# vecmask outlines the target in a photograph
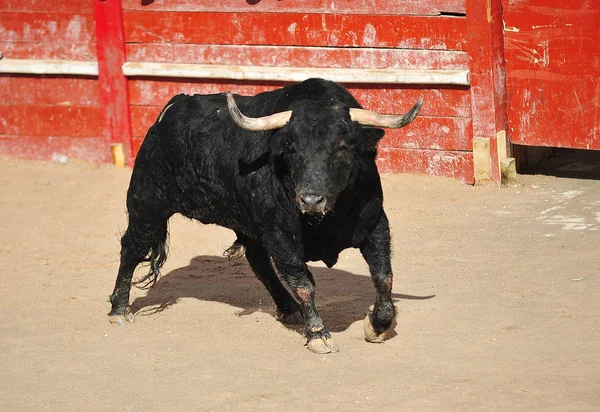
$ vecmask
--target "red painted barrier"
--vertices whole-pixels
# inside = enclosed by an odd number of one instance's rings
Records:
[[[122,66],[125,62],[125,47],[123,25],[123,18],[121,0],[93,0],[94,10],[94,16],[96,23],[96,35],[98,60],[100,97],[103,109],[103,134],[108,145],[122,143],[126,160],[129,165],[133,165],[133,154],[132,150],[130,112],[127,79],[122,71]],[[107,151],[107,156],[111,153]]]

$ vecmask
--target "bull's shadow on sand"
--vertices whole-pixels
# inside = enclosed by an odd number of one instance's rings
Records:
[[[138,317],[151,315],[169,308],[183,298],[195,298],[200,300],[224,303],[239,308],[238,316],[249,315],[257,311],[269,313],[275,317],[276,307],[270,296],[262,284],[254,275],[245,258],[233,261],[217,256],[197,256],[191,260],[189,265],[174,270],[162,276],[153,287],[149,289],[146,295],[135,299],[131,304],[131,310]],[[364,319],[366,311],[375,301],[375,292],[370,277],[365,275],[358,275],[345,271],[311,266],[310,269],[315,279],[317,289],[316,294],[316,304],[320,314],[329,330],[333,332],[344,331],[354,322]],[[416,296],[392,293],[395,304],[404,299],[417,300],[431,299],[436,295]],[[298,324],[289,327],[300,331]]]

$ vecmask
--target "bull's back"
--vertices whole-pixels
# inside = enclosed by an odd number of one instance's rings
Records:
[[[154,190],[164,191],[170,200],[170,207],[174,213],[179,213],[205,223],[212,223],[244,232],[254,229],[250,207],[250,193],[239,173],[239,161],[248,151],[248,145],[252,145],[252,137],[237,127],[232,121],[225,105],[225,98],[221,95],[179,95],[172,99],[165,107],[154,124],[149,130],[140,149],[133,174],[140,176],[136,185],[155,185]]]

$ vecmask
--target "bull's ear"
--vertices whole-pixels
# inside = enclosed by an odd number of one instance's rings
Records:
[[[248,161],[243,158],[239,159],[238,163],[240,175],[245,176],[249,174],[257,171],[263,167],[269,164],[269,159],[270,155],[269,152],[264,152],[263,154],[257,157],[251,158],[254,160]],[[246,156],[245,159],[250,159],[250,157]]]
[[[240,155],[238,162],[240,174],[245,175],[257,170],[269,163],[270,151],[269,142],[265,139],[263,140],[258,140],[252,145],[246,148]]]
[[[360,135],[360,144],[363,150],[367,152],[376,152],[377,144],[379,140],[383,137],[385,133],[384,130],[377,128],[372,128],[362,128]]]
[[[283,130],[279,130],[270,137],[269,142],[269,149],[271,157],[279,157],[288,152],[290,146],[287,133]]]

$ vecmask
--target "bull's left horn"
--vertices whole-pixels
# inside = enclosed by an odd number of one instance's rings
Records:
[[[421,97],[410,111],[403,115],[386,115],[361,109],[351,108],[350,111],[350,115],[352,120],[362,125],[386,128],[401,128],[412,122],[417,115],[423,103],[423,99]]]
[[[254,131],[260,131],[277,129],[286,125],[289,121],[293,111],[285,111],[262,117],[254,118],[245,116],[239,109],[232,93],[228,91],[226,94],[229,113],[236,124],[245,130]]]

